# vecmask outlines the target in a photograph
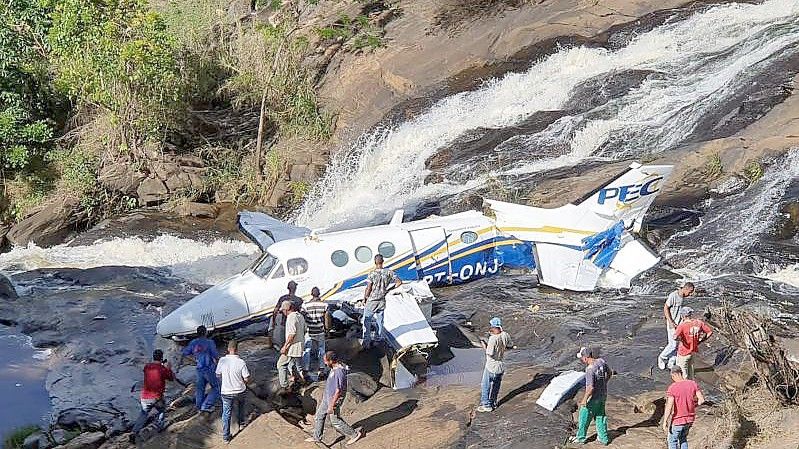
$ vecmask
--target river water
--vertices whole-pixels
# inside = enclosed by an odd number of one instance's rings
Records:
[[[740,99],[761,86],[766,78],[782,79],[787,74],[776,70],[799,55],[799,1],[769,0],[758,4],[716,5],[647,31],[628,33],[607,46],[563,48],[531,64],[528,70],[487,81],[478,89],[445,97],[415,117],[400,123],[387,123],[359,137],[351,147],[339,152],[296,216],[297,223],[308,226],[338,228],[379,222],[400,207],[410,211],[430,201],[459,203],[458,195],[481,190],[490,182],[519,185],[563,167],[650,155],[735,131],[729,123],[746,124],[746,118],[735,119]],[[46,249],[31,246],[0,255],[0,269],[12,275],[27,305],[38,301],[50,308],[26,310],[28,324],[37,313],[62,314],[81,323],[72,329],[57,315],[59,334],[40,321],[26,329],[4,329],[0,341],[6,371],[0,374],[0,397],[12,402],[0,404],[0,419],[4,431],[18,424],[38,422],[48,411],[47,389],[55,409],[102,404],[104,414],[130,409],[135,401],[122,395],[153,346],[153,337],[141,334],[141,323],[156,321],[165,303],[173,306],[246,266],[256,255],[255,245],[224,239],[205,240],[166,235],[102,238],[95,243]],[[439,322],[448,323],[486,312],[486,303],[509,316],[538,305],[542,316],[567,315],[571,321],[526,332],[521,341],[538,341],[546,332],[571,344],[606,318],[595,313],[612,311],[624,324],[623,334],[606,333],[604,338],[625,341],[638,333],[643,311],[684,279],[699,280],[706,297],[728,296],[759,307],[783,322],[795,322],[799,314],[795,299],[799,291],[799,239],[775,232],[785,218],[780,211],[788,203],[799,201],[799,149],[768,162],[763,177],[747,188],[719,194],[689,210],[653,210],[651,228],[665,231],[657,249],[664,255],[664,265],[635,282],[629,294],[608,291],[578,296],[536,289],[527,276],[466,285],[441,291]],[[614,353],[621,367],[632,373],[653,356],[654,330],[630,354]],[[573,353],[543,344],[530,355],[556,368],[573,362]],[[22,331],[33,333],[42,344],[57,346],[49,359],[30,347],[29,341],[7,335]],[[443,152],[451,154],[445,167],[430,168],[428,158]],[[636,373],[618,385],[652,386]],[[84,401],[69,397],[75,390],[87,395]]]

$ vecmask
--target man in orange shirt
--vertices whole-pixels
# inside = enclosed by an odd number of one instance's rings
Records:
[[[677,359],[676,363],[682,370],[685,379],[694,379],[693,355],[698,352],[699,344],[708,339],[712,334],[712,329],[704,322],[693,317],[693,310],[689,307],[683,307],[680,311],[682,316],[682,320],[675,330],[675,340],[678,341]]]

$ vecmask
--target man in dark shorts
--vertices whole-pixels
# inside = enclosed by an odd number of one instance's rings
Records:
[[[386,294],[392,287],[398,287],[403,283],[393,270],[383,268],[384,258],[379,254],[374,257],[375,269],[368,274],[366,288],[364,295],[363,330],[363,340],[362,344],[364,348],[368,347],[371,343],[372,339],[371,335],[373,327],[376,327],[376,336],[375,340],[380,341],[383,337],[384,328],[383,323],[383,314],[386,307]]]

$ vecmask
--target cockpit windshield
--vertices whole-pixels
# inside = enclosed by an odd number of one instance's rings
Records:
[[[275,266],[279,264],[279,262],[277,258],[267,253],[253,265],[252,270],[254,273],[260,277],[265,278],[269,275]]]

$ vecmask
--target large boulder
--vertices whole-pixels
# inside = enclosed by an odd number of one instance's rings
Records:
[[[81,434],[71,440],[67,443],[61,446],[57,446],[57,449],[97,449],[106,439],[104,432],[91,432]]]
[[[13,226],[7,235],[8,241],[17,246],[26,246],[30,241],[40,246],[50,246],[61,243],[75,229],[82,219],[77,212],[79,201],[73,197],[51,202],[35,213]]]
[[[136,194],[138,188],[142,181],[146,179],[146,175],[133,169],[131,164],[127,162],[117,162],[104,165],[100,168],[98,180],[102,184],[109,189],[120,192],[127,195],[131,195]]]
[[[169,190],[166,185],[161,179],[155,178],[147,178],[141,183],[137,189],[137,195],[141,206],[157,205],[167,200],[169,192]]]
[[[17,299],[18,295],[12,282],[8,277],[1,273],[0,274],[0,299]]]

